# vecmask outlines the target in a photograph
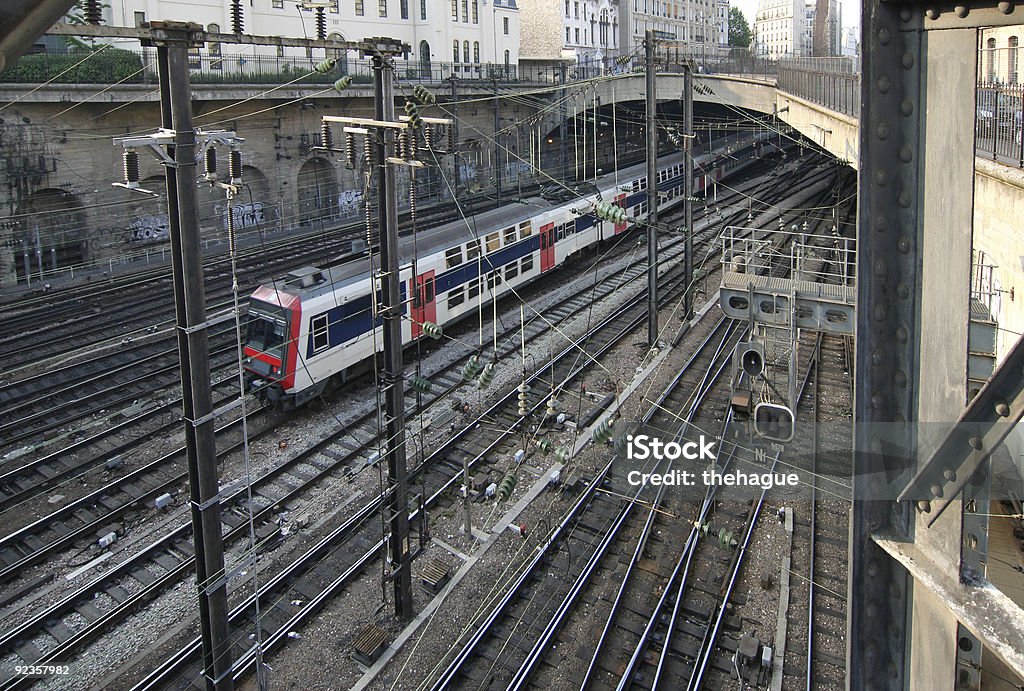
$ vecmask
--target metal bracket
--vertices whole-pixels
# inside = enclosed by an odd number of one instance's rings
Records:
[[[240,396],[195,420],[186,419],[195,427],[199,426],[213,420],[215,418],[240,406],[243,400]]]
[[[898,497],[900,501],[918,501],[918,509],[929,512],[925,523],[930,526],[943,512],[1024,415],[1024,377],[1021,372],[1024,365],[1024,336],[1015,345],[937,448]]]

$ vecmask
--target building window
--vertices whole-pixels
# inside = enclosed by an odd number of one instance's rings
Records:
[[[329,8],[330,13],[338,14],[340,11],[339,4],[339,0],[331,0],[331,4]]]
[[[457,39],[453,43],[453,62],[459,62],[459,55],[460,57],[459,48],[459,43]]]
[[[451,12],[453,21],[458,21],[458,0],[451,0]]]
[[[570,0],[565,0],[565,15],[567,18],[570,17]]]
[[[188,58],[189,68],[193,70],[198,70],[202,68],[202,60],[200,50],[198,46],[190,46],[188,49]]]
[[[210,59],[210,68],[213,70],[222,70],[221,49],[221,44],[212,42],[207,44],[208,52]],[[207,28],[208,32],[213,33],[220,33],[220,27],[216,24],[210,24]]]
[[[469,0],[462,0],[462,20],[465,24],[469,22]]]
[[[503,27],[503,35],[509,35],[510,28],[509,21],[509,17],[503,17],[502,21]]]
[[[996,38],[989,38],[986,43],[988,51],[987,58],[987,81],[991,82],[995,81],[995,66],[996,44]]]
[[[463,62],[470,63],[470,45],[468,41],[463,41]]]
[[[565,34],[566,34],[565,38],[566,44],[569,44],[571,40],[570,34],[570,30],[571,31],[569,27],[565,27]]]
[[[478,24],[479,0],[472,0],[472,23]]]
[[[284,7],[284,0],[272,0],[272,8],[279,9],[283,9]]]
[[[329,347],[328,314],[323,314],[311,319],[310,330],[311,335],[313,352],[316,353]]]
[[[504,54],[504,63],[507,68],[510,64],[510,51],[505,49]]]
[[[135,28],[141,28],[146,21],[145,12],[139,12],[134,12]]]
[[[578,2],[574,2],[574,18],[579,18],[579,2],[577,1]]]
[[[474,41],[473,46],[473,58],[474,63],[480,63],[480,45],[478,41]]]
[[[383,18],[387,18],[387,4],[386,0],[378,0],[378,11],[379,17]]]
[[[285,57],[285,51],[284,46],[278,44],[277,49],[277,58],[281,58]]]
[[[355,0],[354,6],[355,8],[355,14],[358,16],[364,16],[364,0]]]
[[[576,45],[580,43],[580,32],[579,28],[576,28],[574,32],[575,41]]]
[[[1009,84],[1018,84],[1018,50],[1019,40],[1017,36],[1011,36],[1008,40],[1008,71],[1007,80]]]
[[[400,0],[400,14],[402,19],[409,19],[409,13],[408,0]]]
[[[421,20],[427,20],[427,0],[420,0],[420,12]]]

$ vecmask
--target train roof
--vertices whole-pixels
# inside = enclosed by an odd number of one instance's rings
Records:
[[[400,237],[400,265],[404,267],[411,263],[415,255],[425,257],[467,241],[475,237],[482,239],[487,234],[514,225],[548,211],[552,211],[576,202],[582,197],[567,201],[548,201],[537,195],[526,199],[511,201],[493,209],[418,231],[415,236],[411,233]],[[302,267],[273,282],[274,288],[304,297],[315,296],[355,282],[366,277],[370,269],[370,259],[365,254],[346,262],[328,268]],[[646,162],[599,176],[594,183],[598,189],[605,190],[619,180],[629,180],[646,174]],[[659,168],[683,161],[683,154],[678,152],[658,158]],[[715,141],[716,147],[743,135],[733,135]],[[703,147],[698,147],[696,154],[706,153]]]

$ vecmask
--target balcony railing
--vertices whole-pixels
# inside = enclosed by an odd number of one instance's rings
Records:
[[[779,60],[777,85],[779,89],[848,116],[858,117],[860,106],[860,86],[859,65],[855,58],[786,58]]]

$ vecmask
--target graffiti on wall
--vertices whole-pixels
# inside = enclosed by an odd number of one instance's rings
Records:
[[[354,215],[362,213],[363,194],[362,190],[344,190],[338,196],[338,206],[340,215]]]
[[[129,225],[129,230],[132,234],[132,240],[137,242],[142,241],[164,240],[168,238],[169,224],[167,215],[152,215],[150,216],[142,216],[133,218]]]
[[[231,207],[231,212],[236,230],[255,229],[265,222],[264,205],[260,202],[251,202],[253,203],[235,205]],[[227,209],[224,212],[224,230],[228,229]]]

